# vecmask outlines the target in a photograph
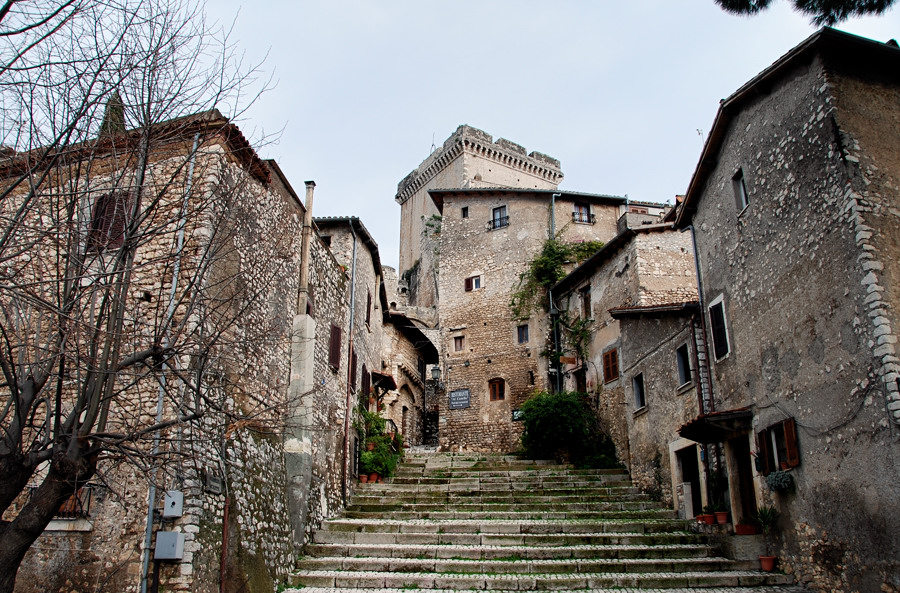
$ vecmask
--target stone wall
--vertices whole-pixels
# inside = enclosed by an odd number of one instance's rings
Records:
[[[897,514],[885,510],[899,507],[897,443],[888,409],[896,386],[888,369],[896,370],[891,324],[881,321],[886,287],[893,271],[883,273],[896,249],[896,156],[887,146],[897,144],[897,83],[873,79],[862,64],[845,65],[835,61],[830,72],[819,56],[810,62],[795,62],[767,94],[748,98],[733,115],[718,152],[718,161],[699,190],[699,208],[694,218],[707,304],[722,296],[726,312],[731,352],[712,366],[718,410],[756,404],[756,432],[788,417],[797,420],[800,465],[790,470],[797,485],[794,494],[772,494],[756,474],[757,503],[774,502],[781,512],[778,551],[785,569],[821,588],[840,590],[898,590]],[[732,177],[742,169],[751,204],[738,213],[732,191]]]

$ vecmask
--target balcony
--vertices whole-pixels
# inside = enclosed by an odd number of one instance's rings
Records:
[[[53,519],[85,519],[89,517],[91,500],[92,489],[92,485],[85,485],[77,490],[77,492],[64,501],[55,515]],[[29,497],[34,495],[38,487],[29,487]]]
[[[509,216],[503,216],[501,217],[496,217],[488,221],[486,228],[489,231],[498,229],[509,226]]]
[[[574,223],[587,224],[595,225],[596,219],[595,214],[581,211],[574,211],[572,214],[572,219]]]

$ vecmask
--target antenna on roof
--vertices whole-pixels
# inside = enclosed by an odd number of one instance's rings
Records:
[[[435,132],[433,132],[432,141],[430,152],[434,152],[435,148],[436,150],[435,139]]]

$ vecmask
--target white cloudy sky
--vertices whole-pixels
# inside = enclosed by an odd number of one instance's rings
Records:
[[[316,180],[315,216],[359,216],[376,239],[385,265],[397,266],[400,209],[394,200],[397,183],[463,122],[561,160],[565,190],[626,195],[633,199],[664,202],[685,191],[720,100],[815,31],[806,18],[791,11],[788,0],[778,0],[770,11],[749,19],[723,13],[712,0],[456,0],[437,2],[426,0],[208,0],[208,17],[234,27],[233,38],[249,61],[265,58],[264,69],[273,74],[278,85],[259,99],[237,122],[249,137],[282,130],[278,142],[261,147],[262,156],[276,159],[300,194],[306,179]],[[883,41],[900,36],[900,11],[895,9],[882,16],[849,21],[840,25],[841,30]]]

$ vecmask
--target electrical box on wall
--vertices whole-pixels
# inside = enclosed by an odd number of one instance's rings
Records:
[[[180,491],[171,490],[166,492],[164,500],[164,505],[162,515],[165,518],[177,518],[183,516],[183,493]]]
[[[184,533],[169,531],[158,531],[156,535],[156,544],[155,548],[154,559],[161,560],[182,560],[184,551],[185,535]]]

